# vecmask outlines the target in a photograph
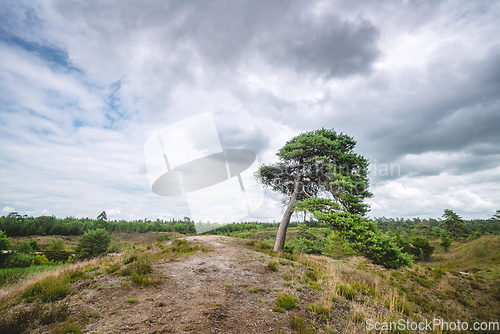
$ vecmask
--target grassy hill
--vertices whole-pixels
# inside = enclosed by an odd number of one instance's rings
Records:
[[[360,256],[343,256],[337,259],[321,255],[274,253],[270,247],[274,231],[264,231],[250,235],[245,231],[245,239],[212,235],[187,237],[172,233],[142,233],[121,235],[125,251],[99,258],[66,265],[0,286],[0,333],[32,333],[104,333],[119,332],[140,333],[248,333],[366,333],[367,324],[396,322],[401,319],[412,322],[431,321],[435,318],[451,321],[477,321],[496,321],[500,320],[499,236],[484,236],[479,239],[453,242],[447,254],[438,246],[430,261],[417,263],[411,268],[388,270],[372,264]],[[395,330],[383,332],[403,333],[412,331]],[[159,235],[168,235],[162,241],[157,242]],[[422,332],[441,333],[447,331],[435,330]],[[68,246],[75,242],[67,239]]]

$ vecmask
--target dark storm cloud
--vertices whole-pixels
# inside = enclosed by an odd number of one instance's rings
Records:
[[[420,154],[432,151],[452,153],[462,151],[474,153],[476,147],[484,147],[477,154],[494,153],[491,147],[497,147],[500,142],[500,99],[500,87],[500,48],[494,46],[487,54],[485,58],[472,62],[463,62],[458,66],[446,66],[446,64],[433,64],[429,70],[428,84],[414,95],[409,94],[406,105],[399,104],[394,112],[389,111],[377,118],[378,126],[373,127],[368,137],[372,142],[372,146],[376,146],[382,158],[387,161],[393,161],[407,154]],[[368,123],[375,118],[367,117]],[[478,168],[485,165],[477,162]],[[488,150],[483,149],[487,146]]]
[[[327,77],[338,77],[369,72],[372,64],[380,54],[377,44],[379,32],[369,21],[361,20],[354,22],[344,20],[332,13],[322,13],[318,16],[312,13],[315,2],[291,1],[241,1],[235,2],[221,1],[199,2],[152,2],[127,6],[109,4],[102,6],[102,2],[73,2],[65,1],[59,3],[58,8],[67,19],[81,21],[105,39],[122,37],[129,38],[139,31],[148,31],[155,35],[158,43],[171,52],[183,46],[191,47],[203,61],[218,67],[227,67],[232,68],[254,56],[278,67],[283,66],[291,67],[300,73],[305,72]]]

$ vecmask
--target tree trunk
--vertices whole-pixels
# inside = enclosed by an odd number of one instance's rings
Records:
[[[299,186],[300,184],[298,176],[297,178],[296,176],[294,184],[294,189],[288,206],[285,212],[279,227],[274,248],[274,251],[283,251],[284,246],[285,242],[287,229],[292,215],[294,210],[293,206],[297,203],[297,199],[299,191]]]

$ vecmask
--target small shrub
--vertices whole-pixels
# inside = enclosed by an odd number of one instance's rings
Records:
[[[8,316],[4,316],[0,317],[0,333],[7,334],[14,334],[23,333],[29,325],[35,321],[39,316],[41,309],[37,304],[35,307],[29,308],[23,308],[18,310],[14,312]]]
[[[39,317],[40,321],[43,325],[47,325],[53,323],[62,321],[66,320],[69,315],[69,309],[68,305],[63,304],[65,305],[55,306],[53,307],[48,309],[48,311],[43,314]]]
[[[283,312],[283,310],[289,310],[295,308],[297,305],[297,298],[290,294],[286,293],[279,295],[276,299],[275,303],[275,307],[273,310],[280,312]]]
[[[21,296],[22,300],[27,302],[31,302],[37,299],[43,302],[51,302],[62,299],[71,293],[70,289],[64,285],[62,281],[53,277],[48,277],[43,280],[39,282],[33,284],[26,288],[26,289]]]
[[[273,248],[270,244],[264,241],[261,241],[258,247],[260,250],[271,249]]]
[[[119,263],[115,263],[110,265],[105,269],[105,271],[107,274],[111,274],[116,272],[121,269],[121,265]]]
[[[71,323],[67,323],[55,329],[53,333],[56,334],[80,334],[81,332],[81,328],[79,325]]]
[[[281,276],[284,280],[289,281],[291,281],[293,278],[294,277],[290,274],[282,274]]]
[[[154,280],[149,275],[145,274],[139,274],[135,272],[131,274],[131,280],[134,284],[142,286],[151,286],[149,285],[157,286],[160,282],[162,280],[158,279]]]
[[[267,263],[267,264],[269,268],[273,271],[277,271],[278,269],[278,263],[279,262],[275,261],[272,260]]]
[[[77,246],[75,250],[82,258],[87,258],[94,257],[107,252],[111,241],[111,237],[107,231],[103,229],[97,229],[88,231],[80,238]]]
[[[14,253],[9,256],[6,261],[6,267],[9,268],[25,268],[30,266],[34,260],[35,258],[33,254],[27,253],[17,252],[19,253]]]
[[[375,290],[371,287],[365,284],[356,282],[352,284],[352,288],[358,293],[361,294],[374,297],[376,294]]]
[[[61,238],[55,239],[57,238],[52,237],[48,244],[47,249],[47,250],[52,251],[65,251],[65,248],[63,239]]]
[[[151,274],[152,270],[151,264],[147,261],[136,261],[121,270],[120,273],[121,276],[132,276],[133,272],[134,273],[141,275]]]
[[[170,240],[170,238],[167,234],[163,234],[165,235],[162,235],[157,238],[157,242],[161,242]]]
[[[137,299],[127,299],[127,302],[130,303],[136,303],[137,301]]]
[[[331,310],[331,307],[314,303],[315,304],[311,304],[310,307],[309,307],[312,313],[317,315],[321,316],[321,317],[323,321],[327,321],[329,319]]]
[[[126,265],[133,262],[138,260],[138,256],[136,254],[132,254],[134,255],[130,255],[127,259],[126,258],[123,262],[124,265]]]
[[[68,284],[73,283],[81,279],[85,279],[88,278],[84,271],[75,270],[71,270],[70,272],[69,270],[64,278],[64,284]]]
[[[350,300],[354,299],[356,295],[356,291],[346,285],[338,284],[336,287],[337,292],[347,299]]]
[[[307,278],[312,281],[316,281],[318,280],[318,276],[316,272],[308,270],[307,272],[306,270],[306,274],[305,272]]]
[[[255,293],[259,292],[259,289],[257,288],[253,288],[248,291],[251,293]]]
[[[314,334],[317,333],[313,330],[307,328],[307,324],[305,322],[301,317],[294,313],[293,312],[290,316],[289,321],[290,328],[295,331],[299,334]]]

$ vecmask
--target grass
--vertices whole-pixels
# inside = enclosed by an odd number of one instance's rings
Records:
[[[313,330],[308,328],[307,324],[306,323],[303,318],[294,313],[292,313],[289,318],[289,325],[292,330],[299,334],[312,334],[317,333]]]
[[[21,300],[27,302],[32,302],[36,300],[40,300],[45,303],[50,302],[56,301],[64,298],[72,292],[64,283],[64,281],[59,278],[51,277],[47,277],[41,281],[33,284],[28,287],[21,295]]]
[[[289,310],[294,309],[297,305],[297,298],[291,294],[285,293],[278,296],[277,297],[275,302],[275,306],[272,311],[281,312],[281,313],[285,310]]]
[[[279,266],[277,261],[271,260],[267,262],[267,264],[270,270],[271,269],[272,271],[276,271],[278,270],[278,266]]]
[[[25,307],[21,307],[8,315],[4,314],[0,316],[0,333],[5,334],[25,332],[28,328],[32,327],[37,324],[46,325],[63,321],[67,319],[69,315],[69,310],[68,306],[64,304],[60,305],[52,305],[50,304],[42,306],[43,305],[35,303],[30,306]]]
[[[126,301],[129,303],[135,303],[139,301],[136,299],[127,299]]]
[[[56,334],[77,334],[81,333],[81,328],[78,324],[70,323],[72,322],[65,324],[55,329],[53,333]]]
[[[46,272],[57,270],[68,266],[64,264],[62,265],[52,265],[34,266],[23,268],[8,268],[0,269],[0,287],[8,284],[15,283],[22,279],[30,277],[35,276],[41,273]]]
[[[152,285],[156,287],[161,281],[161,279],[152,279],[149,275],[145,274],[139,274],[135,272],[131,274],[131,280],[135,285],[142,286],[148,286]]]

